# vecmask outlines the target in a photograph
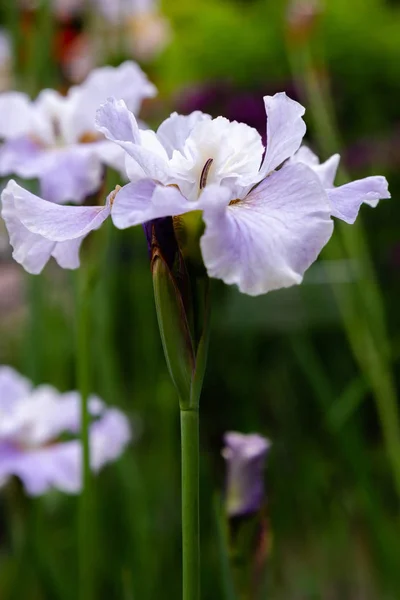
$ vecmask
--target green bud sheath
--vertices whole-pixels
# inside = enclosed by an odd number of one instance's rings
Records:
[[[191,395],[191,384],[195,369],[195,356],[189,327],[181,294],[167,264],[159,253],[154,253],[152,260],[152,269],[155,303],[160,333],[166,360],[170,374],[179,394],[181,405],[188,407]]]

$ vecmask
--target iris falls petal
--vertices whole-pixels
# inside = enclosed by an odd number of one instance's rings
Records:
[[[201,240],[203,258],[210,276],[222,279],[226,284],[237,284],[241,292],[257,295],[301,282],[304,272],[314,261],[331,236],[333,229],[328,199],[317,176],[307,166],[296,164],[286,166],[269,176],[244,199],[226,206],[224,202],[216,202],[204,208],[205,232]]]

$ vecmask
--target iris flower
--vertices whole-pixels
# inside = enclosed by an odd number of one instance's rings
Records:
[[[88,196],[98,190],[102,182],[104,165],[109,165],[124,174],[124,154],[116,145],[106,141],[95,127],[95,114],[98,107],[112,93],[124,99],[131,110],[137,115],[144,98],[154,96],[157,91],[138,66],[132,62],[126,62],[116,68],[106,66],[93,71],[81,85],[72,87],[66,97],[54,90],[43,90],[34,101],[21,92],[6,92],[0,95],[0,137],[5,141],[0,147],[0,176],[6,176],[14,174],[24,178],[39,178],[41,196],[55,203],[75,202],[80,204]]]
[[[81,443],[76,439],[59,440],[62,434],[76,435],[80,428],[80,398],[77,392],[60,393],[54,388],[48,385],[42,385],[34,389],[30,381],[9,367],[0,366],[0,482],[3,486],[11,476],[17,476],[22,482],[28,494],[34,496],[40,495],[53,488],[68,493],[78,493],[81,488]],[[89,439],[91,451],[91,467],[96,473],[106,464],[116,460],[121,454],[131,439],[130,427],[126,416],[117,408],[106,408],[102,401],[95,397],[90,397],[89,408],[93,421],[90,428]]]
[[[271,444],[267,439],[257,434],[244,434],[237,432],[227,432],[224,437],[225,446],[222,453],[227,465],[226,490],[226,504],[227,512],[230,517],[241,516],[256,512],[261,508],[264,497],[264,482],[263,473],[266,456]]]
[[[300,147],[306,130],[303,115],[306,109],[282,93],[264,98],[267,116],[266,149],[257,130],[246,125],[220,117],[214,119],[198,110],[185,117],[174,113],[160,125],[157,132],[140,129],[135,117],[123,100],[110,99],[97,111],[97,129],[126,153],[126,172],[131,182],[109,196],[104,207],[60,207],[38,198],[11,181],[2,193],[3,213],[14,250],[14,258],[31,272],[39,272],[52,254],[62,266],[76,267],[79,263],[78,251],[80,242],[91,230],[98,228],[110,212],[115,225],[122,229],[164,217],[176,217],[192,211],[201,211],[205,227],[200,243],[203,261],[209,275],[238,286],[241,292],[256,295],[300,283],[304,273],[316,259],[334,231],[333,216],[353,223],[363,202],[375,206],[381,198],[390,198],[385,177],[370,177],[334,188],[333,181],[338,161],[337,155],[320,166],[316,157]]]

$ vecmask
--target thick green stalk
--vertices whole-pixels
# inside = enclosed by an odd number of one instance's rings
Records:
[[[90,466],[90,455],[89,432],[90,420],[88,408],[88,399],[90,391],[90,377],[89,373],[90,365],[89,357],[90,305],[90,287],[88,279],[88,274],[84,267],[81,267],[78,276],[77,306],[76,357],[76,369],[78,386],[81,397],[81,439],[82,461],[82,489],[80,497],[79,516],[79,598],[83,600],[91,600],[93,596],[93,568],[92,554],[93,550],[92,539],[93,532],[92,527],[92,480]]]
[[[208,281],[203,282],[204,274],[199,276],[190,259],[185,263],[175,237],[172,221],[159,224],[153,223],[151,231],[151,265],[156,309],[161,339],[166,360],[172,380],[178,392],[181,420],[182,519],[183,600],[199,600],[200,596],[199,464],[199,403],[206,365],[210,326],[210,302]]]
[[[182,493],[182,547],[183,581],[183,600],[199,600],[200,596],[200,537],[199,514],[199,411],[197,406],[186,410],[181,409],[180,413],[181,419]]]

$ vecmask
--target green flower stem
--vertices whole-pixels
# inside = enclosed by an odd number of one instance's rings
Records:
[[[181,419],[181,445],[182,467],[182,550],[183,572],[183,600],[199,600],[200,596],[200,537],[199,514],[199,410],[197,406],[186,410],[181,409],[180,413]]]
[[[90,467],[90,455],[89,432],[90,421],[88,409],[88,399],[90,391],[90,376],[89,372],[90,366],[89,358],[90,354],[89,342],[90,330],[90,289],[88,271],[82,266],[78,273],[77,305],[76,358],[76,373],[81,399],[81,438],[82,460],[82,489],[80,497],[79,516],[79,599],[84,600],[90,600],[94,597],[93,588],[93,569],[92,554],[93,550],[92,537],[93,533],[92,526],[92,479]]]

